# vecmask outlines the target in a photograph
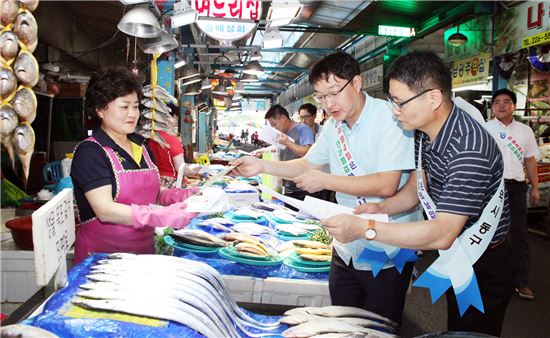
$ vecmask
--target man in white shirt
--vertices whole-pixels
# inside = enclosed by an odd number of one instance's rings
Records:
[[[492,110],[495,118],[487,123],[498,143],[504,159],[504,176],[511,212],[511,224],[510,235],[516,258],[516,290],[521,298],[528,299],[534,299],[534,293],[528,285],[529,253],[526,228],[527,224],[527,203],[526,199],[527,185],[525,178],[524,165],[531,188],[530,200],[534,206],[539,202],[538,176],[536,156],[540,155],[534,134],[530,127],[514,120],[513,113],[516,108],[516,94],[507,89],[499,89],[492,95]]]

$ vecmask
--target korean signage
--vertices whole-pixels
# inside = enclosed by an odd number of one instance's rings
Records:
[[[546,1],[527,1],[506,11],[496,16],[494,26],[494,55],[501,55],[516,52],[523,48],[542,44],[550,42],[550,2]]]
[[[250,22],[259,20],[262,12],[262,7],[261,0],[192,0],[192,5],[199,15],[198,26],[206,35],[216,40],[231,41],[240,39],[248,35],[252,30],[256,28],[256,22]],[[209,19],[201,19],[201,17],[208,17]]]
[[[32,214],[32,219],[33,225],[32,229],[35,258],[36,284],[39,286],[47,285],[52,278],[59,267],[65,264],[66,259],[66,255],[75,240],[75,223],[73,203],[73,189],[64,189],[44,205]]]
[[[383,64],[381,64],[377,66],[366,71],[362,73],[363,80],[362,89],[366,90],[371,89],[375,87],[380,87],[382,86],[383,76]]]
[[[451,64],[452,84],[453,88],[467,85],[476,84],[482,82],[486,82],[489,74],[489,69],[490,53],[482,53],[476,56],[454,61]]]

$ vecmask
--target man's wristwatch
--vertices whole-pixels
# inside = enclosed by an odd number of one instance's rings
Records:
[[[371,219],[367,220],[367,227],[368,227],[364,234],[366,239],[369,240],[374,240],[377,234],[375,227],[375,221]]]

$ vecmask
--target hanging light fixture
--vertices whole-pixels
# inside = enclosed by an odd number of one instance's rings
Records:
[[[146,40],[143,45],[143,52],[147,54],[154,54],[156,53],[161,54],[168,51],[178,48],[178,44],[173,35],[167,32],[162,31],[160,36],[150,39]]]
[[[129,35],[141,38],[154,38],[161,35],[161,28],[154,14],[146,8],[142,7],[135,7],[127,12],[118,23],[117,28],[121,31]]]
[[[255,75],[258,77],[260,77],[264,72],[264,70],[260,63],[257,61],[252,61],[245,66],[242,72],[245,74]]]
[[[263,48],[265,49],[278,48],[282,47],[284,39],[282,35],[278,29],[276,28],[268,28],[265,32],[262,43]]]
[[[188,64],[184,66],[181,78],[183,79],[187,79],[193,77],[199,77],[200,75],[200,74],[195,67],[190,64]],[[200,82],[200,77],[199,80]]]
[[[214,95],[224,96],[225,97],[229,96],[228,92],[227,94],[227,89],[223,82],[224,81],[220,81],[218,85],[212,89],[211,93]]]
[[[187,86],[185,91],[184,91],[183,95],[197,95],[201,93],[200,83],[194,83]]]
[[[202,83],[201,88],[201,90],[208,90],[212,88],[212,85],[209,79],[210,78],[205,78]]]
[[[457,47],[459,47],[463,45],[468,42],[468,37],[463,34],[459,32],[459,25],[457,25],[457,32],[449,36],[447,40],[450,45]]]
[[[174,4],[174,13],[170,19],[172,28],[176,28],[196,22],[198,18],[198,12],[190,7],[187,0],[181,0]]]
[[[255,75],[247,74],[243,74],[240,79],[240,82],[248,83],[251,82],[257,82],[259,80],[257,76]]]
[[[303,6],[298,0],[272,0],[271,5],[268,10],[267,17],[266,19],[271,27],[283,26],[290,23],[299,16]]]

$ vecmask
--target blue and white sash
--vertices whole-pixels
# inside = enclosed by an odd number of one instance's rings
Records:
[[[504,179],[501,178],[499,187],[482,212],[477,222],[467,229],[455,240],[450,248],[446,250],[438,250],[439,256],[433,264],[415,281],[414,286],[430,288],[432,304],[452,285],[456,296],[461,317],[471,304],[480,311],[484,312],[483,303],[473,268],[473,264],[478,260],[488,247],[495,233],[499,223],[502,211],[504,198]],[[434,220],[436,216],[436,206],[424,187],[421,171],[422,151],[422,141],[421,139],[417,165],[417,193],[429,220]]]
[[[370,265],[374,276],[376,276],[389,259],[393,263],[399,272],[401,273],[406,262],[412,262],[416,261],[417,257],[414,250],[404,249],[374,241],[367,241],[366,247],[360,255],[356,258],[357,262],[365,262]],[[345,136],[343,132],[342,122],[338,122],[334,125],[337,129],[337,139],[336,143],[338,154],[338,161],[344,172],[347,176],[360,176],[364,174],[353,157],[347,144]],[[348,252],[344,245],[334,239],[333,245],[337,252]],[[356,196],[357,205],[367,203],[366,197]]]
[[[521,164],[522,166],[524,162],[524,153],[523,149],[511,134],[507,132],[504,128],[500,127],[499,123],[496,120],[492,123],[486,123],[486,128],[497,141],[502,143],[506,149],[508,149]]]

